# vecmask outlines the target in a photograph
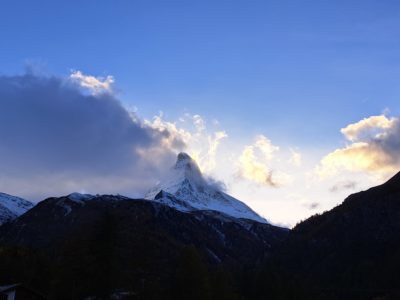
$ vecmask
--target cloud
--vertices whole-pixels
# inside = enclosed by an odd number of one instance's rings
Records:
[[[213,130],[207,127],[207,121],[203,119],[200,115],[192,115],[188,113],[178,119],[182,126],[178,126],[177,123],[164,120],[162,114],[158,116],[154,117],[152,121],[145,120],[145,124],[151,128],[162,133],[162,132],[167,131],[169,136],[165,138],[166,147],[173,148],[185,147],[185,151],[197,162],[202,172],[209,173],[213,171],[217,166],[216,159],[217,153],[222,140],[226,139],[228,136],[224,130]],[[214,182],[218,182],[214,179],[209,179]],[[213,122],[215,127],[217,125]]]
[[[270,166],[270,161],[274,158],[274,154],[279,150],[279,147],[275,146],[268,138],[263,135],[258,135],[254,144],[245,146],[238,160],[238,177],[263,185],[274,187],[277,187],[282,185],[289,180],[288,175],[282,172],[273,171]]]
[[[170,122],[163,120],[162,116],[162,115],[155,116],[152,121],[144,120],[144,124],[149,128],[160,134],[163,138],[161,142],[163,146],[167,148],[182,149],[186,147],[187,143],[189,143],[192,138],[192,134],[190,131],[177,127],[176,123]]]
[[[357,182],[348,180],[349,181],[343,181],[339,182],[332,186],[329,190],[331,192],[336,192],[344,190],[353,190],[356,188],[357,184]]]
[[[398,119],[394,118],[389,119],[383,115],[378,116],[371,116],[353,124],[351,124],[341,129],[341,132],[348,140],[353,142],[363,140],[370,139],[375,137],[378,138],[382,132],[384,132],[394,126]]]
[[[320,203],[316,202],[311,202],[313,203],[309,203],[308,205],[305,206],[309,209],[312,210],[318,209],[320,207]]]
[[[345,170],[353,172],[371,172],[392,173],[397,171],[400,167],[400,118],[388,118],[383,115],[378,116],[371,116],[353,124],[347,126],[341,130],[345,137],[350,143],[344,147],[335,150],[324,157],[321,162],[316,171],[322,177],[326,177],[334,175],[340,170]]]
[[[297,151],[293,149],[290,149],[291,154],[291,158],[289,159],[289,163],[297,167],[300,167],[302,164],[302,154]]]
[[[84,75],[81,71],[73,71],[70,75],[70,77],[71,81],[75,82],[80,86],[88,90],[93,94],[97,94],[107,92],[109,93],[112,92],[112,86],[114,82],[114,80],[113,76],[100,77],[96,77],[88,75]]]
[[[79,86],[71,78],[47,77],[31,74],[16,76],[0,76],[0,119],[2,123],[0,127],[0,191],[35,197],[39,197],[83,190],[90,192],[126,192],[139,191],[153,182],[159,171],[171,165],[175,159],[175,153],[185,147],[184,139],[168,127],[155,129],[139,119],[135,113],[127,111],[111,92],[99,93],[103,89],[110,91],[110,86],[113,81],[111,77],[102,79],[84,75],[79,71],[70,75],[79,81]],[[93,88],[93,94],[86,94],[81,91],[81,86]]]
[[[222,130],[212,130],[207,126],[207,122],[199,115],[192,115],[188,113],[178,119],[180,127],[176,122],[170,122],[163,119],[163,113],[154,117],[152,121],[146,120],[144,122],[147,126],[158,132],[165,135],[165,137],[162,142],[164,147],[174,149],[185,148],[185,151],[195,160],[202,172],[207,183],[214,188],[222,191],[226,191],[226,186],[222,181],[218,180],[211,175],[217,165],[216,158],[219,147],[222,140],[228,137],[227,133]],[[157,151],[161,150],[157,146],[150,158],[153,159],[158,156]],[[154,151],[148,148],[144,150],[148,153]],[[169,134],[164,134],[166,132]]]
[[[217,131],[212,134],[208,136],[208,147],[207,156],[208,158],[207,163],[204,167],[205,169],[212,170],[217,167],[216,166],[216,156],[217,150],[222,140],[228,137],[227,133],[224,131]]]
[[[206,128],[205,123],[203,119],[200,115],[195,115],[192,117],[193,121],[193,122],[198,132],[199,133],[203,132]]]

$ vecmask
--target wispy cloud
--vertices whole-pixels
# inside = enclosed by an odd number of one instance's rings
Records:
[[[83,74],[81,71],[73,71],[70,75],[71,82],[72,81],[76,83],[83,88],[84,88],[90,91],[91,93],[96,94],[107,92],[112,92],[112,87],[114,83],[114,77],[109,75],[105,77],[97,77]]]
[[[301,153],[293,149],[290,149],[291,155],[290,160],[289,158],[289,163],[297,167],[300,167],[302,164],[302,157]]]
[[[329,191],[334,192],[336,192],[346,190],[353,190],[356,188],[357,184],[357,182],[349,180],[345,180],[347,181],[342,181],[338,182],[329,189]]]
[[[189,153],[196,161],[199,165],[202,171],[206,173],[212,172],[216,167],[216,157],[221,142],[229,136],[225,131],[214,127],[219,125],[215,124],[210,128],[204,118],[197,114],[193,115],[187,113],[178,119],[180,123],[164,120],[162,114],[154,117],[151,121],[145,119],[145,124],[155,130],[162,132],[167,131],[169,136],[165,138],[166,146],[176,148],[184,145],[185,151]],[[178,143],[184,143],[181,145]]]
[[[277,151],[279,151],[279,147],[272,144],[272,143],[268,138],[263,135],[258,135],[255,140],[254,144],[245,146],[237,162],[238,169],[237,173],[239,178],[245,179],[255,183],[267,186],[276,187],[283,185],[290,179],[288,174],[281,171],[276,171],[271,168],[271,162],[274,158]]]

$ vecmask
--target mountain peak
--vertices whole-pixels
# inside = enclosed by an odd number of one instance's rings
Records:
[[[184,152],[180,152],[177,157],[177,163],[181,162],[182,161],[192,161],[193,159],[188,154]]]
[[[200,170],[197,164],[194,159],[186,153],[182,152],[180,152],[177,157],[177,159],[174,168],[177,169],[198,169],[200,173]]]
[[[201,171],[195,160],[190,157],[187,153],[182,152],[178,154],[176,162],[171,175],[173,175],[174,181],[178,181],[182,183],[186,180],[190,183],[197,186],[205,185],[207,183],[204,179]]]
[[[236,218],[241,218],[252,219],[259,222],[266,223],[265,219],[261,217],[242,202],[228,195],[221,191],[213,185],[209,184],[202,174],[197,164],[187,153],[182,152],[177,155],[177,160],[174,167],[170,171],[166,179],[161,182],[147,193],[145,197],[147,199],[170,204],[180,211],[183,206],[185,211],[192,210],[209,210],[218,211]],[[177,199],[171,203],[171,196]],[[175,204],[179,202],[179,205]]]

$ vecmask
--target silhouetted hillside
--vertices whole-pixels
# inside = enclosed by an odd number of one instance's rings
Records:
[[[74,195],[67,197],[47,199],[19,218],[12,222],[0,227],[0,240],[2,247],[0,253],[0,282],[22,281],[48,291],[54,299],[80,299],[85,296],[95,295],[105,297],[115,290],[127,290],[139,295],[150,294],[155,297],[160,297],[175,287],[171,282],[177,282],[174,278],[182,278],[182,274],[176,274],[181,258],[189,246],[196,252],[193,256],[204,269],[211,272],[218,269],[234,271],[246,266],[254,265],[270,253],[272,247],[283,240],[287,235],[287,230],[267,224],[244,219],[240,220],[215,212],[207,211],[181,212],[162,204],[146,200],[134,200],[119,196],[98,196],[87,199]]]
[[[268,262],[268,267],[276,268],[274,276],[281,276],[280,281],[290,284],[294,290],[303,291],[306,299],[313,296],[317,299],[375,299],[375,297],[389,297],[395,294],[400,299],[400,206],[400,172],[386,183],[363,192],[357,193],[350,196],[339,206],[321,215],[316,215],[297,225],[291,232],[287,241],[277,249],[275,259]],[[283,284],[282,288],[287,290],[287,286]]]

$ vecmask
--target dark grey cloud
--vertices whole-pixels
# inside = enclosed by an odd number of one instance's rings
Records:
[[[319,208],[320,204],[316,202],[314,202],[310,204],[309,207],[309,208],[313,210],[314,209],[315,209]]]
[[[307,203],[303,205],[305,207],[309,209],[310,210],[314,210],[319,208],[320,207],[320,203],[316,202],[310,202],[312,203]]]
[[[0,191],[10,192],[26,196],[32,195],[38,197],[53,193],[71,192],[78,189],[90,192],[128,192],[132,190],[138,191],[157,177],[157,171],[174,162],[175,152],[184,148],[183,142],[176,137],[165,146],[164,140],[169,139],[171,134],[166,130],[158,130],[144,124],[138,117],[127,111],[114,95],[108,92],[92,95],[82,92],[79,86],[67,79],[56,77],[46,77],[28,73],[23,75],[13,76],[0,76]]]
[[[329,191],[335,193],[333,192],[338,192],[344,190],[353,190],[356,188],[357,184],[357,182],[353,181],[340,181],[342,182],[338,182],[329,189]]]
[[[372,139],[370,143],[373,148],[381,149],[386,155],[386,162],[391,165],[399,167],[400,165],[400,118],[395,118],[391,127],[383,134],[379,135],[373,139]]]

